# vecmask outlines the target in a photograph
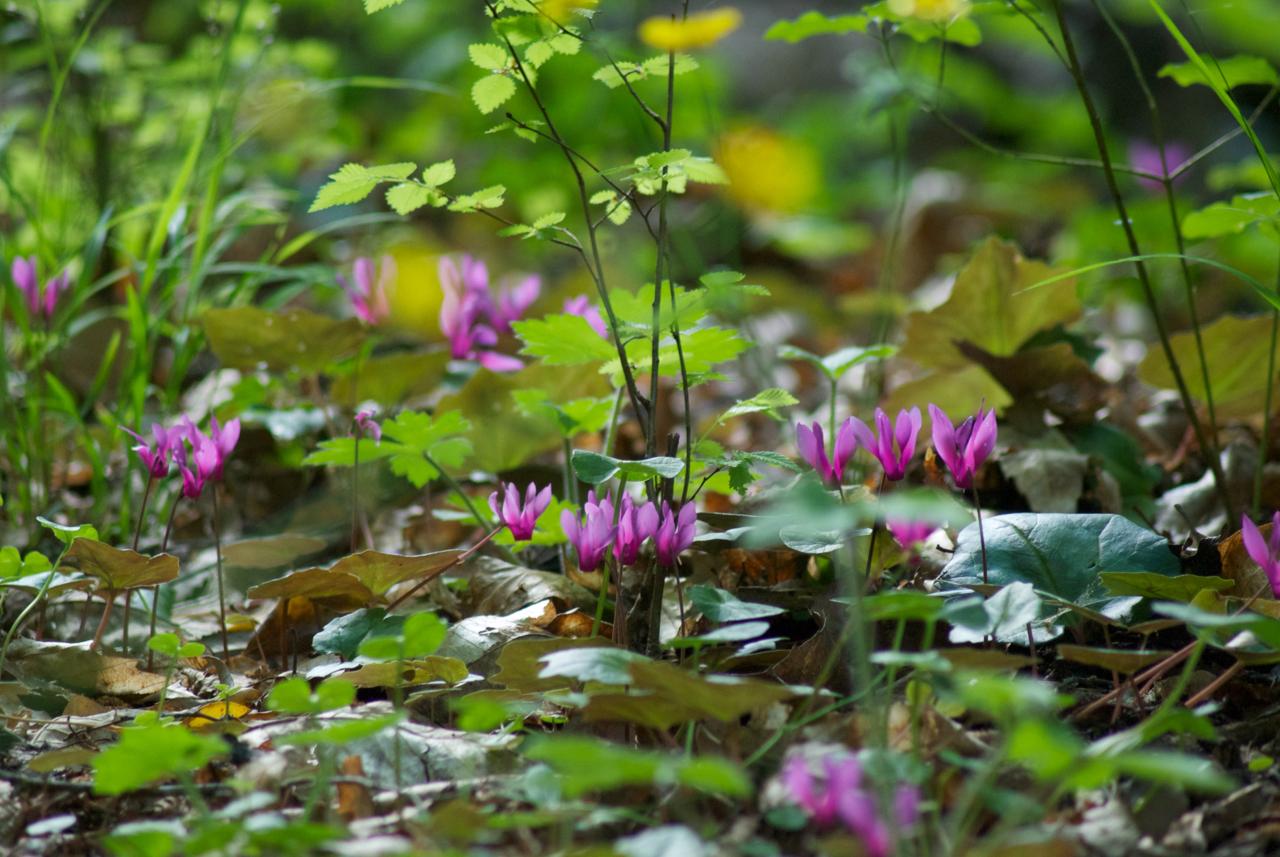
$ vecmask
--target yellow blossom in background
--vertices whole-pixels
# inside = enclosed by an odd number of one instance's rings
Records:
[[[710,46],[729,34],[741,24],[742,16],[736,8],[727,7],[710,11],[691,14],[684,20],[661,16],[650,17],[641,23],[638,32],[640,40],[651,47],[666,52],[678,52]]]
[[[385,251],[394,259],[396,273],[394,282],[390,284],[388,300],[391,311],[388,323],[429,340],[439,339],[439,313],[442,300],[442,291],[439,283],[438,270],[440,254],[438,249],[421,243],[398,243]]]
[[[729,179],[724,192],[743,209],[757,213],[794,214],[804,209],[815,198],[821,183],[820,166],[816,153],[806,144],[763,126],[750,125],[734,129],[723,135],[716,144],[715,159]]]
[[[539,11],[548,17],[561,24],[569,23],[576,13],[594,10],[599,4],[599,0],[542,0],[538,7]]]
[[[888,8],[893,14],[905,17],[912,17],[926,21],[941,23],[953,20],[967,14],[970,9],[970,0],[889,0]]]

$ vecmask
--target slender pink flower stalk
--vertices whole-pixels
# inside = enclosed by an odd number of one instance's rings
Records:
[[[607,497],[596,501],[595,491],[588,493],[588,500],[583,505],[583,518],[580,522],[569,508],[561,512],[561,524],[566,537],[577,553],[579,569],[584,572],[594,571],[600,567],[615,537],[614,509]]]
[[[844,469],[856,450],[857,446],[857,438],[855,433],[853,419],[849,418],[838,429],[836,436],[833,455],[829,458],[827,453],[822,426],[816,421],[810,426],[800,423],[796,423],[796,443],[799,454],[829,486],[839,486],[843,480]]]
[[[614,548],[619,564],[623,566],[634,565],[639,557],[640,550],[644,541],[653,536],[658,531],[659,517],[656,506],[651,502],[647,502],[637,508],[629,495],[624,495],[619,513],[616,537]]]
[[[919,407],[913,407],[910,412],[902,410],[898,415],[895,423],[891,425],[888,416],[878,407],[875,412],[876,432],[872,432],[868,426],[856,417],[850,417],[852,430],[859,443],[878,459],[882,466],[885,478],[890,481],[902,480],[914,453],[918,435],[923,424]]]
[[[692,546],[696,533],[696,506],[691,502],[686,502],[679,510],[678,514],[673,511],[668,503],[664,502],[659,525],[654,536],[654,545],[659,564],[668,568],[676,567],[680,553]]]
[[[337,279],[349,298],[349,302],[356,317],[367,324],[376,325],[385,320],[391,314],[386,291],[395,278],[396,270],[393,258],[385,254],[380,261],[380,266],[375,269],[374,263],[369,257],[358,257],[354,263],[351,283],[340,274]]]
[[[955,427],[945,413],[935,405],[930,404],[933,443],[939,455],[953,475],[957,488],[966,489],[973,487],[973,478],[993,450],[997,439],[997,423],[994,409],[986,410],[982,407],[972,416],[968,417]]]
[[[516,486],[508,483],[504,486],[500,485],[500,491],[494,491],[489,498],[489,505],[497,519],[507,527],[516,541],[526,541],[532,538],[537,520],[550,504],[552,497],[550,484],[540,490],[532,482],[526,487],[523,502]]]
[[[19,256],[14,259],[11,266],[11,274],[14,284],[25,299],[29,317],[33,319],[42,316],[47,320],[53,317],[59,297],[70,287],[69,276],[65,270],[45,282],[42,290],[38,277],[37,261],[35,256],[24,258]]]
[[[1271,586],[1273,594],[1280,599],[1280,510],[1273,514],[1269,539],[1263,536],[1259,527],[1247,515],[1242,517],[1242,541],[1249,556],[1265,574]]]

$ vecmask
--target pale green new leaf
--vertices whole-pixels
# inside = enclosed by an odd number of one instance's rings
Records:
[[[829,17],[817,11],[808,11],[794,20],[780,20],[773,24],[765,34],[764,39],[785,41],[792,44],[819,35],[843,35],[851,33],[862,33],[866,31],[869,21],[864,15],[844,15]]]
[[[516,91],[516,85],[509,77],[497,74],[491,74],[481,78],[472,87],[471,94],[473,102],[479,111],[484,114],[490,113],[497,109],[514,95]]]
[[[1273,86],[1280,82],[1276,69],[1265,59],[1256,56],[1238,55],[1214,61],[1209,73],[1215,76],[1212,82],[1206,78],[1201,68],[1193,62],[1171,63],[1160,69],[1159,76],[1170,78],[1179,85],[1185,87],[1196,85],[1214,86],[1220,84],[1224,78],[1228,89],[1251,84]]]
[[[506,49],[499,45],[488,43],[478,43],[469,45],[468,52],[472,63],[482,69],[489,71],[499,71],[505,69],[509,62],[509,56]]]
[[[456,174],[455,162],[451,159],[429,165],[423,170],[422,180],[425,185],[433,188],[438,187],[452,180]]]
[[[401,4],[405,0],[364,0],[364,6],[367,14],[372,14]]]
[[[394,186],[387,191],[386,197],[388,205],[400,215],[405,215],[430,203],[434,197],[438,199],[439,195],[430,189],[417,184],[409,183],[402,183]]]
[[[400,163],[371,167],[367,167],[354,163],[348,163],[329,176],[329,182],[321,187],[309,211],[314,212],[326,209],[337,205],[350,204],[362,201],[383,181],[401,181],[408,178],[416,169],[416,163]]]
[[[548,365],[578,365],[606,361],[617,356],[613,346],[590,326],[587,320],[578,316],[566,314],[558,314],[539,319],[528,319],[516,322],[512,326],[517,336],[524,344],[521,354],[539,358]]]

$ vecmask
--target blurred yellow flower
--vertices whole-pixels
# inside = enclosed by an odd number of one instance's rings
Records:
[[[799,141],[762,126],[749,125],[731,130],[719,139],[715,152],[715,159],[729,179],[724,192],[742,208],[756,213],[792,214],[801,211],[816,195],[821,183],[820,168],[817,156],[810,147]]]
[[[569,23],[573,16],[580,11],[592,11],[598,6],[599,0],[542,0],[538,8],[541,13],[561,24]]]
[[[639,39],[649,46],[662,51],[683,51],[710,46],[729,34],[740,25],[742,19],[741,12],[732,6],[710,11],[691,14],[683,21],[661,16],[650,17],[641,23],[638,31]]]
[[[953,20],[967,14],[970,9],[970,0],[889,0],[889,10],[894,14],[905,17],[912,17],[922,20],[941,23]]]
[[[442,299],[442,290],[439,283],[438,268],[440,252],[434,247],[416,241],[396,244],[387,250],[395,262],[396,277],[389,289],[389,303],[391,311],[388,323],[429,340],[439,339],[439,312]]]

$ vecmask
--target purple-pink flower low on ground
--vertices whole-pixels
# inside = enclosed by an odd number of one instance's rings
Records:
[[[994,448],[997,436],[997,424],[994,409],[988,410],[980,407],[976,414],[967,418],[958,426],[954,426],[948,417],[936,405],[930,404],[933,443],[938,453],[952,474],[958,488],[967,489],[972,487],[974,476]]]
[[[518,488],[513,484],[499,485],[500,491],[494,491],[489,498],[490,508],[499,521],[506,526],[516,541],[526,541],[531,539],[537,520],[548,507],[552,498],[551,486],[549,484],[539,491],[533,482],[527,486],[522,503]]]
[[[151,428],[155,443],[151,444],[142,435],[129,429],[123,429],[138,441],[138,445],[132,447],[132,451],[136,454],[147,469],[151,478],[164,478],[168,475],[170,467],[170,458],[175,446],[181,444],[181,431],[177,429],[167,429],[159,423],[153,423]]]
[[[680,554],[692,545],[696,534],[696,505],[687,501],[676,514],[668,503],[664,502],[659,524],[654,536],[654,545],[659,564],[669,568],[676,566]]]
[[[1249,556],[1266,575],[1274,595],[1280,599],[1280,511],[1276,511],[1272,519],[1269,539],[1263,536],[1259,527],[1247,515],[1242,518],[1242,541]]]
[[[41,316],[47,320],[53,317],[60,295],[69,288],[69,280],[66,270],[46,281],[42,289],[39,282],[36,257],[32,256],[28,258],[17,257],[12,261],[11,274],[15,285],[24,297],[30,318],[34,319]]]
[[[933,523],[921,522],[887,521],[886,525],[889,531],[900,546],[914,557],[918,555],[918,548],[938,527]]]
[[[1163,176],[1175,170],[1191,157],[1191,152],[1185,145],[1176,142],[1166,143],[1163,163],[1159,147],[1152,143],[1138,140],[1131,143],[1129,147],[1129,159],[1132,167],[1141,171],[1159,176]],[[1137,177],[1138,184],[1149,192],[1160,192],[1163,188],[1162,182],[1144,177]],[[1184,176],[1179,176],[1174,182],[1180,181]],[[1168,173],[1165,168],[1167,163]]]
[[[885,478],[890,481],[901,480],[905,475],[907,467],[914,454],[917,439],[922,423],[921,413],[918,407],[913,407],[910,412],[901,410],[892,426],[883,409],[877,408],[875,412],[876,432],[872,432],[868,426],[855,416],[850,418],[853,433],[859,442],[878,459],[882,466]]]
[[[376,445],[380,444],[382,432],[381,427],[374,417],[373,411],[365,409],[358,412],[355,417],[355,422],[361,434],[374,440]]]
[[[451,356],[460,360],[474,360],[492,371],[503,372],[518,371],[524,364],[516,358],[492,350],[499,338],[492,319],[499,317],[504,328],[514,319],[499,315],[488,289],[487,273],[482,263],[467,256],[458,261],[446,256],[441,258],[439,265],[439,278],[443,293],[439,319],[441,331],[449,341]],[[512,298],[511,307],[519,303]]]
[[[800,423],[796,423],[796,439],[797,449],[801,457],[816,471],[826,484],[838,487],[842,482],[845,467],[857,448],[857,437],[855,433],[853,418],[848,418],[837,431],[832,457],[828,458],[822,426],[816,421],[810,426]]]
[[[380,261],[379,267],[375,269],[374,263],[369,257],[359,257],[354,261],[352,282],[340,275],[336,278],[347,295],[353,311],[357,318],[370,325],[379,324],[389,316],[390,312],[387,295],[387,288],[395,278],[396,269],[392,256],[384,255]]]
[[[595,491],[588,493],[588,501],[582,505],[584,518],[580,521],[569,508],[561,512],[561,525],[566,537],[577,553],[579,570],[590,573],[600,567],[615,538],[614,509],[607,497],[597,501]]]
[[[791,801],[802,809],[819,827],[826,828],[839,823],[860,840],[868,857],[889,857],[892,840],[885,814],[880,812],[872,792],[864,786],[862,767],[855,756],[845,755],[823,760],[825,778],[821,784],[817,783],[807,761],[802,756],[792,756],[782,770],[781,781]],[[900,785],[895,792],[891,819],[900,834],[909,831],[918,821],[919,792],[914,786]]]
[[[240,419],[229,420],[223,427],[215,417],[211,418],[210,434],[202,433],[189,417],[184,417],[181,425],[170,430],[175,458],[183,479],[183,493],[189,500],[200,497],[206,482],[222,480],[226,462],[237,444],[240,433]]]
[[[651,502],[647,502],[637,508],[630,496],[624,495],[619,512],[615,545],[615,554],[621,566],[633,565],[637,561],[643,542],[657,532],[659,521],[658,508]]]
[[[593,330],[605,339],[609,339],[609,329],[598,308],[592,304],[587,296],[582,295],[566,300],[563,306],[563,313],[578,316],[586,320]]]

